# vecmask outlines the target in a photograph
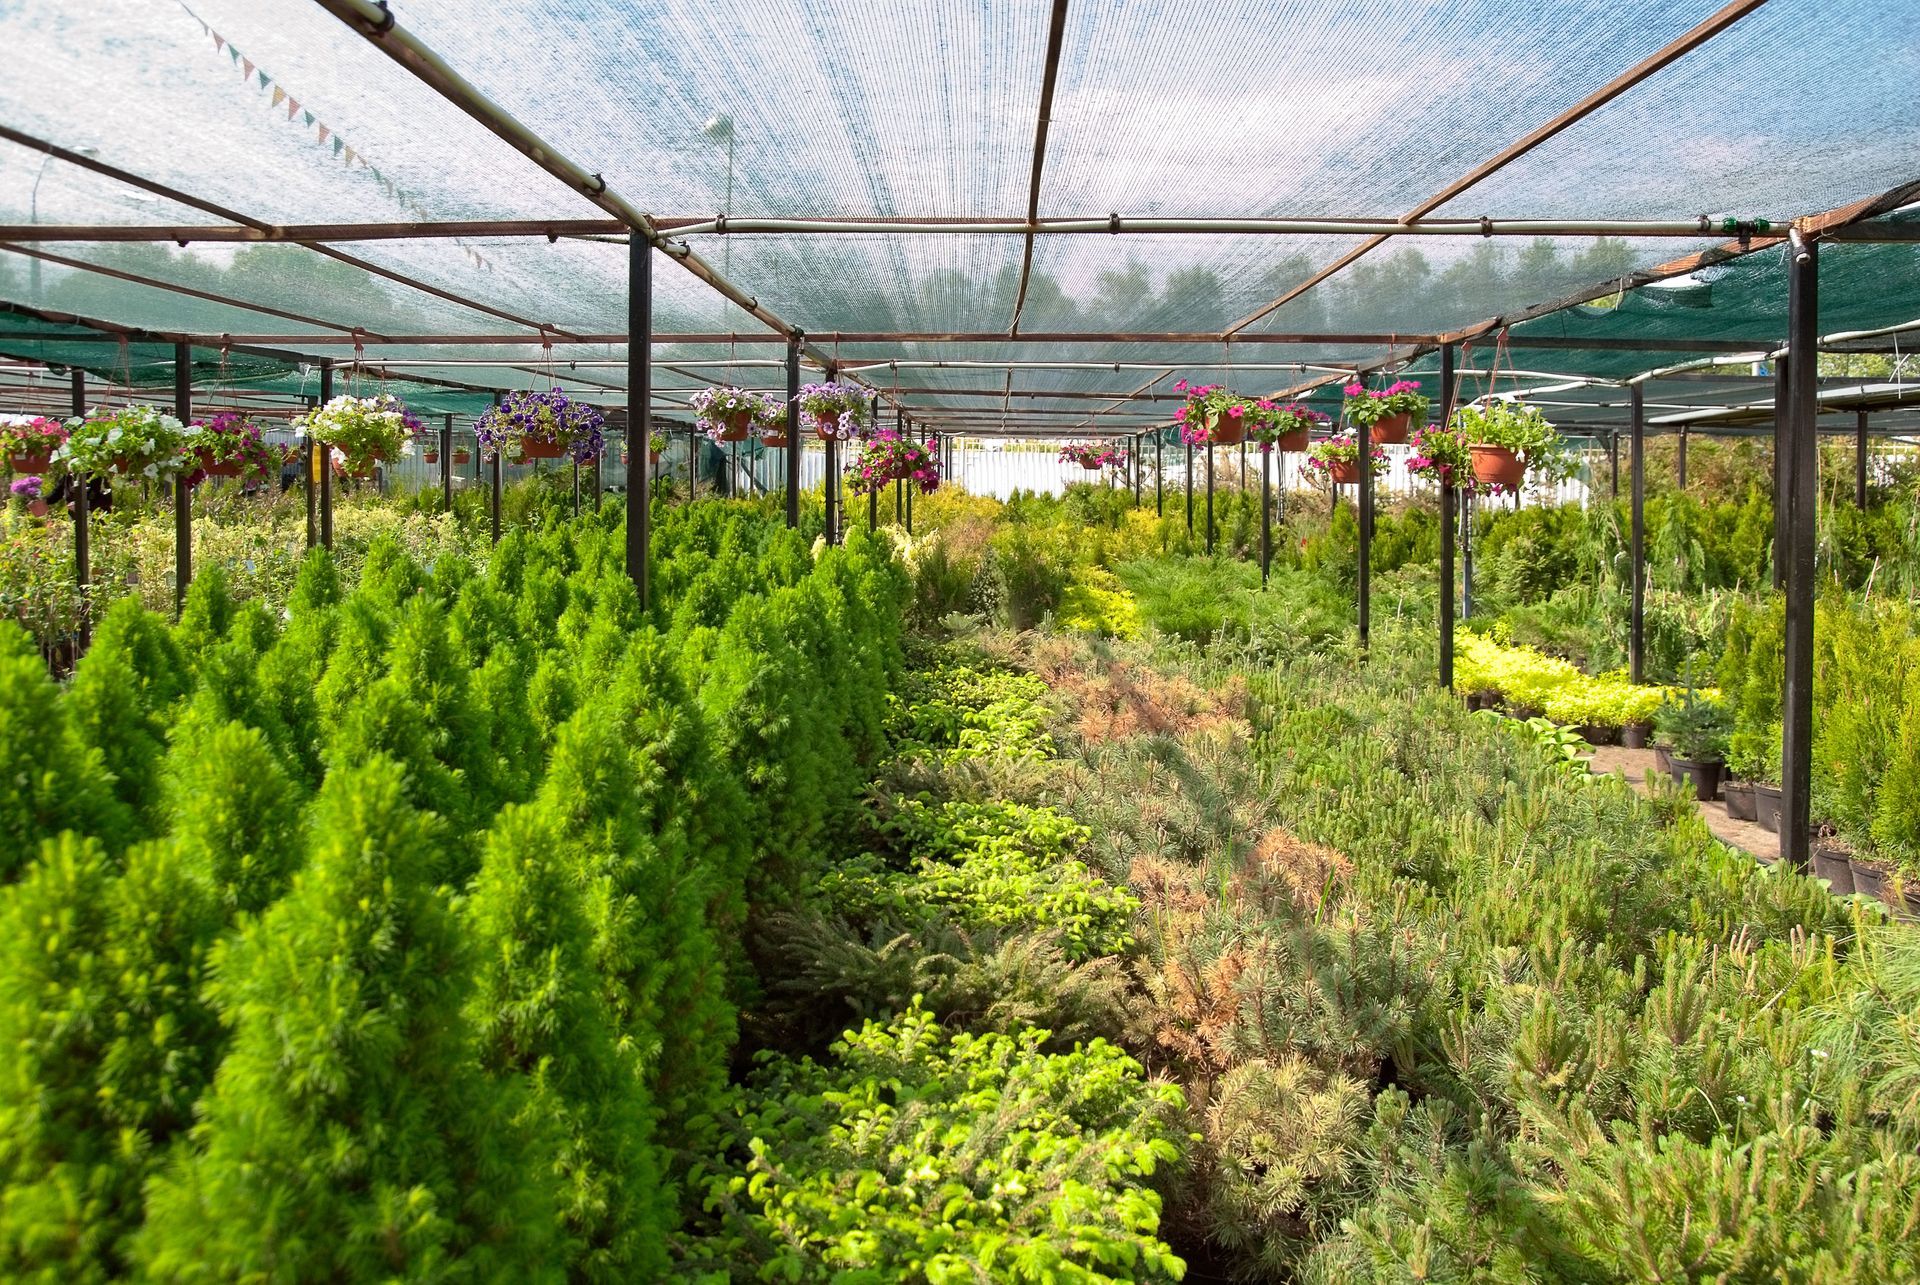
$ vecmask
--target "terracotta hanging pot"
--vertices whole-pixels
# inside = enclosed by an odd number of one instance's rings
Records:
[[[1284,453],[1300,453],[1309,449],[1309,431],[1305,428],[1295,428],[1280,434],[1273,441],[1274,449]]]
[[[12,473],[22,475],[44,474],[49,469],[51,462],[51,452],[37,452],[33,453],[8,455],[8,466]]]
[[[37,518],[44,518],[49,513],[49,506],[47,500],[35,498],[29,501],[27,506],[30,516]]]
[[[1102,468],[1102,463],[1097,460],[1081,460],[1080,463],[1083,468],[1090,471],[1096,471]]]
[[[527,437],[520,440],[519,460],[552,460],[561,458],[567,448],[557,440]]]
[[[649,450],[649,456],[650,464],[656,466],[660,463],[662,452],[658,450]]]
[[[198,470],[206,477],[239,477],[242,472],[242,465],[237,461],[220,462],[212,460],[210,452],[202,450],[196,453],[196,463]]]
[[[457,465],[463,465],[471,462],[471,451],[464,449],[460,449],[453,452],[452,462]]]
[[[1407,443],[1410,427],[1410,413],[1402,412],[1397,414],[1388,415],[1375,422],[1370,431],[1370,437],[1373,444],[1382,445],[1395,445]]]
[[[1328,469],[1330,480],[1337,485],[1350,485],[1359,483],[1361,474],[1357,461],[1331,461]]]
[[[839,415],[819,415],[814,417],[817,435],[823,440],[837,439],[839,430]]]
[[[743,409],[712,417],[713,421],[721,426],[716,439],[722,442],[737,442],[746,440],[752,428],[753,413],[751,409]]]
[[[788,436],[784,431],[779,432],[764,432],[760,434],[759,440],[762,446],[768,448],[786,448],[790,442]]]
[[[438,464],[440,459],[439,452],[435,451],[428,451],[423,453],[423,460],[425,464],[430,465]]]
[[[1470,448],[1474,478],[1481,483],[1516,489],[1525,481],[1525,466],[1517,454],[1507,447],[1474,443]]]
[[[1216,445],[1234,445],[1244,441],[1246,433],[1246,415],[1233,415],[1223,411],[1217,413],[1210,418],[1209,429],[1209,443]]]

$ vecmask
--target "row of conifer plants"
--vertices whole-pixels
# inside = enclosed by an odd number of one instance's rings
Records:
[[[483,565],[451,554],[419,566],[393,545],[375,545],[356,584],[343,584],[323,552],[310,556],[284,614],[233,599],[218,573],[198,581],[177,624],[124,601],[109,612],[70,682],[55,683],[23,632],[0,629],[0,1278],[642,1280],[663,1276],[690,1158],[712,1149],[749,970],[742,947],[748,917],[818,879],[829,833],[866,780],[901,657],[902,574],[887,547],[858,534],[825,551],[746,505],[662,511],[654,534],[656,600],[643,610],[623,566],[624,534],[610,514],[508,535]]]

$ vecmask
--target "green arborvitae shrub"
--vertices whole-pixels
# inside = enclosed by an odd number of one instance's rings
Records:
[[[59,692],[29,635],[12,622],[0,623],[0,876],[0,881],[14,877],[43,840],[66,830],[99,837],[111,852],[124,846],[133,833],[133,821],[126,806],[116,799],[101,750],[85,745],[63,713]]]
[[[118,601],[108,610],[68,686],[64,706],[79,742],[99,753],[105,770],[112,775],[114,793],[146,835],[157,827],[160,761],[165,751],[166,728],[187,688],[184,660],[174,638],[160,618],[130,598]]]
[[[650,1143],[656,1114],[645,1084],[616,1046],[615,1030],[593,967],[593,940],[579,898],[575,866],[580,854],[565,838],[555,814],[510,805],[491,831],[484,860],[463,910],[476,964],[476,985],[466,1007],[488,1071],[497,1077],[524,1076],[529,1086],[522,1109],[529,1127],[549,1121],[565,1138],[556,1160],[570,1278],[598,1281],[658,1279],[665,1269],[664,1233],[669,1223],[660,1160]]]
[[[185,867],[219,899],[228,914],[257,913],[279,899],[300,863],[304,840],[301,825],[301,795],[260,730],[233,722],[211,725],[191,719],[178,723],[164,770],[166,809],[171,837]]]
[[[193,1141],[149,1191],[147,1226],[136,1243],[141,1269],[152,1278],[556,1280],[551,1137],[531,1135],[520,1121],[523,1085],[484,1075],[461,1010],[470,992],[469,962],[456,916],[427,875],[445,838],[443,825],[409,806],[396,763],[379,758],[333,771],[315,803],[312,858],[288,895],[216,955],[214,997],[233,1035]]]
[[[6,889],[0,907],[0,1196],[0,1275],[8,1279],[106,1280],[126,1274],[126,1239],[140,1226],[142,1183],[165,1156],[168,1143],[191,1123],[194,1103],[211,1077],[223,1041],[212,1011],[202,998],[206,953],[223,921],[222,908],[167,842],[144,844],[130,850],[122,874],[96,841],[68,834],[47,843],[22,880]]]

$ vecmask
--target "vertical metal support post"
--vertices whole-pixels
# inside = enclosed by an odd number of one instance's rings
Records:
[[[1867,507],[1868,473],[1868,412],[1864,407],[1856,412],[1855,504],[1857,508],[1863,510]]]
[[[91,627],[90,556],[90,477],[74,475],[71,484],[74,491],[74,540],[76,583],[79,601],[78,622],[79,652],[84,653],[90,645]],[[71,372],[71,412],[74,418],[82,418],[86,415],[85,373],[78,368]]]
[[[1461,597],[1460,620],[1471,620],[1473,604],[1473,512],[1476,504],[1475,495],[1471,489],[1463,490],[1460,507]]]
[[[1788,344],[1790,367],[1786,429],[1785,477],[1787,498],[1786,591],[1785,671],[1783,698],[1782,807],[1779,831],[1781,859],[1795,869],[1806,869],[1810,855],[1810,796],[1813,732],[1813,650],[1815,638],[1815,523],[1818,482],[1817,425],[1817,322],[1818,244],[1794,229],[1789,238]]]
[[[1247,489],[1248,441],[1243,438],[1240,447],[1239,489],[1243,496]]]
[[[897,525],[903,521],[904,488],[904,479],[895,478],[893,520]],[[908,431],[904,419],[903,409],[896,404],[895,430],[904,441],[908,438]]]
[[[581,484],[580,467],[577,460],[572,460],[571,465],[572,503],[572,516],[576,518],[580,515],[581,507]]]
[[[192,577],[192,487],[188,484],[186,470],[182,469],[173,478],[176,555],[176,616],[182,610]],[[175,389],[175,416],[184,424],[192,419],[192,382],[191,345],[183,340],[175,344],[174,363]]]
[[[796,331],[788,339],[786,372],[787,384],[787,418],[786,493],[785,497],[786,525],[791,529],[797,529],[799,525],[801,470],[801,447],[798,399],[800,384],[799,378],[800,336]]]
[[[497,545],[501,537],[502,519],[501,515],[503,486],[503,448],[497,445],[490,462],[490,530],[491,542]],[[503,399],[499,390],[492,394],[492,405],[499,406]]]
[[[1773,587],[1777,590],[1784,589],[1788,515],[1786,499],[1787,481],[1785,466],[1787,451],[1786,423],[1788,411],[1791,355],[1775,360],[1775,395],[1773,477],[1774,540],[1773,547]]]
[[[318,543],[316,473],[319,467],[318,448],[310,433],[301,436],[300,472],[304,496],[306,524],[306,547],[311,551]],[[316,404],[310,398],[309,411]]]
[[[1370,644],[1371,593],[1371,544],[1374,504],[1374,478],[1371,463],[1371,425],[1365,422],[1356,422],[1355,429],[1359,465],[1358,490],[1358,626],[1359,642],[1364,651]]]
[[[1615,430],[1609,433],[1608,446],[1610,473],[1610,498],[1617,501],[1619,494],[1619,432]]]
[[[1447,476],[1441,480],[1439,524],[1440,532],[1438,609],[1439,613],[1439,678],[1441,686],[1451,691],[1454,683],[1455,635],[1454,600],[1456,527],[1456,479]],[[1454,344],[1446,344],[1441,346],[1439,392],[1442,421],[1450,418],[1455,393],[1456,371]]]
[[[1187,532],[1191,540],[1194,527],[1193,479],[1193,446],[1188,442],[1185,446],[1185,514]]]
[[[439,437],[439,458],[444,512],[452,512],[452,496],[453,416],[450,412],[445,414],[444,421]]]
[[[1155,430],[1155,438],[1156,474],[1155,478],[1156,516],[1164,517],[1164,498],[1163,489],[1164,467],[1163,436],[1161,430]]]
[[[1138,509],[1142,504],[1143,460],[1142,455],[1143,435],[1135,434],[1131,444],[1130,460],[1133,488],[1133,508]]]
[[[1273,449],[1270,445],[1261,451],[1262,476],[1261,497],[1261,581],[1263,589],[1267,587],[1270,573],[1272,533],[1271,479],[1272,473]]]
[[[1677,482],[1677,489],[1684,491],[1687,486],[1688,429],[1684,426],[1679,427],[1676,452]]]
[[[317,465],[319,476],[320,544],[329,551],[333,548],[332,499],[333,464],[331,448],[324,444],[317,444]],[[324,407],[333,397],[333,361],[329,358],[321,358],[319,404]]]
[[[593,509],[596,514],[601,510],[603,497],[603,475],[606,452],[606,445],[604,440],[592,464],[591,483],[591,490]]]
[[[636,234],[629,237],[628,358],[627,382],[629,393],[626,428],[627,470],[626,477],[626,569],[644,609],[649,605],[650,588],[651,452],[651,246],[646,237]]]
[[[1214,452],[1213,445],[1210,440],[1205,446],[1206,482],[1206,519],[1205,542],[1206,551],[1210,555],[1214,552],[1215,534],[1215,508],[1214,501],[1215,489]]]
[[[1644,605],[1646,581],[1645,552],[1645,442],[1644,385],[1636,382],[1630,388],[1630,541],[1631,587],[1629,663],[1629,680],[1636,684],[1645,683],[1645,648]]]

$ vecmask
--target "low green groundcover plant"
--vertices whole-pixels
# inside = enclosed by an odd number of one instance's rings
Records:
[[[705,1206],[719,1228],[702,1249],[732,1270],[765,1279],[871,1285],[914,1279],[949,1285],[988,1280],[1073,1283],[1180,1280],[1186,1265],[1159,1236],[1161,1201],[1147,1183],[1179,1155],[1173,1140],[1183,1096],[1171,1084],[1148,1081],[1137,1062],[1102,1039],[1062,1054],[1043,1053],[1045,1031],[950,1036],[916,1003],[896,1019],[847,1032],[824,1061],[771,1060],[737,1102],[732,1151],[707,1181]]]

